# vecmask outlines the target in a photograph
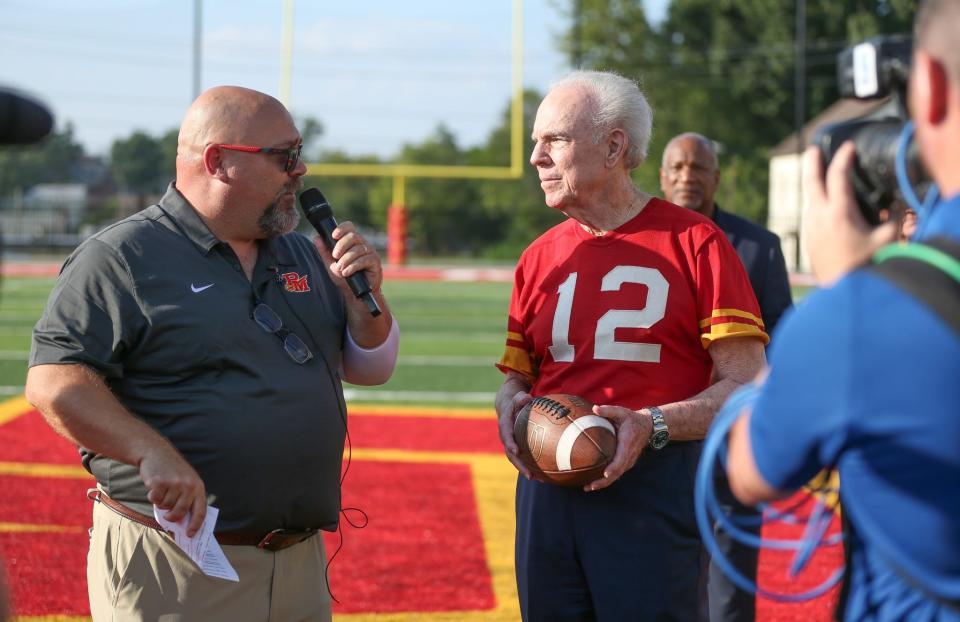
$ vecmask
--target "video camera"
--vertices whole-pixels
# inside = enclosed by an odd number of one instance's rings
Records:
[[[848,139],[855,143],[857,157],[850,175],[856,199],[865,218],[871,225],[878,225],[880,209],[889,209],[894,202],[903,199],[895,172],[895,162],[902,129],[907,119],[906,96],[912,53],[912,39],[906,35],[889,35],[876,37],[846,49],[838,55],[837,72],[838,88],[841,96],[865,100],[889,98],[889,102],[878,110],[864,117],[823,126],[816,133],[812,142],[822,150],[825,163],[829,164],[839,147]],[[915,186],[929,183],[918,154],[915,141],[911,141],[906,156],[908,177]]]

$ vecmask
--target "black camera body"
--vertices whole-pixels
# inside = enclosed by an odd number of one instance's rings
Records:
[[[908,116],[906,106],[906,96],[912,53],[912,41],[906,34],[875,37],[846,49],[838,55],[837,71],[838,89],[841,96],[865,100],[889,98],[888,103],[868,116],[823,126],[816,133],[812,141],[822,150],[825,163],[829,164],[841,144],[852,139],[856,148],[857,157],[850,175],[855,195],[861,211],[868,222],[874,226],[880,223],[880,211],[903,199],[896,176],[895,164],[900,135]],[[906,156],[908,177],[914,185],[927,183],[926,174],[920,161],[915,142],[911,141]]]

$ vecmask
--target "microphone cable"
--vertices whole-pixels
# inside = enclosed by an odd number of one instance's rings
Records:
[[[338,415],[344,426],[347,455],[346,463],[339,477],[339,493],[340,499],[336,532],[339,538],[338,545],[333,554],[328,557],[325,568],[324,577],[328,594],[335,603],[341,603],[332,592],[329,575],[329,569],[334,559],[340,552],[344,545],[344,534],[341,525],[341,519],[355,529],[363,529],[369,525],[369,517],[363,509],[358,507],[342,507],[342,491],[346,477],[352,463],[352,442],[347,421],[346,406],[342,390],[342,386],[338,386],[334,373],[318,341],[307,323],[299,315],[284,295],[280,296],[289,311],[297,318],[306,331],[315,348],[316,352],[321,360],[336,397]],[[357,512],[359,516],[356,522],[350,519],[348,512]],[[272,280],[279,287],[281,282],[277,279]]]

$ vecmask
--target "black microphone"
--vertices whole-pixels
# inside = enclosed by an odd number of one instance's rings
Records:
[[[328,249],[332,252],[336,242],[332,236],[333,231],[339,225],[333,216],[331,207],[321,192],[315,188],[310,188],[303,191],[299,196],[299,202],[308,220],[320,235]],[[372,316],[379,316],[382,311],[373,296],[368,282],[363,272],[358,272],[346,277],[348,285],[355,296],[363,300]]]
[[[0,87],[0,145],[26,145],[40,140],[49,134],[53,126],[53,117],[44,105],[30,96],[13,89]]]

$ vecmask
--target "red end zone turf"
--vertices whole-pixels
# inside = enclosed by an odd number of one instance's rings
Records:
[[[77,448],[53,432],[40,415],[35,412],[30,412],[0,426],[0,447],[4,448],[2,460],[8,462],[37,463],[74,465],[80,466],[80,458]]]
[[[72,615],[89,615],[85,574],[88,540],[86,529],[82,528],[77,531],[66,533],[0,533],[0,553],[5,563],[14,615],[31,616]]]
[[[788,570],[793,560],[794,552],[761,549],[758,565],[758,582],[762,588],[772,592],[794,594],[812,589],[827,580],[843,562],[842,544],[817,548],[804,570],[794,577],[788,576]],[[774,620],[778,622],[805,622],[812,619],[831,620],[839,590],[839,584],[817,600],[794,604],[786,604],[761,598],[757,600],[757,620]],[[802,537],[804,525],[789,525],[782,522],[774,522],[764,526],[763,536],[767,538],[796,539]],[[814,502],[804,493],[798,493],[793,497],[778,503],[777,507],[791,507],[798,499],[807,498],[794,513],[801,517],[808,516]],[[825,535],[836,534],[840,529],[840,519],[835,515]]]
[[[337,612],[457,611],[493,608],[494,598],[475,503],[469,467],[455,464],[418,464],[357,461],[351,465],[344,491],[344,508],[359,507],[369,518],[368,526],[361,530],[351,528],[341,519],[344,547],[331,566],[331,590],[342,604],[334,606]],[[328,556],[336,550],[338,535],[325,534]],[[347,516],[357,523],[358,513],[347,510]]]
[[[349,419],[355,453],[344,488],[344,506],[363,508],[371,521],[366,529],[355,530],[342,521],[344,546],[331,565],[331,589],[341,603],[334,608],[338,614],[398,613],[406,619],[429,620],[430,612],[462,612],[471,620],[519,620],[514,598],[507,603],[495,601],[493,567],[512,584],[512,568],[488,557],[478,511],[478,494],[470,464],[458,463],[469,453],[488,461],[502,459],[495,418],[408,416],[401,414],[366,414]],[[28,467],[80,465],[75,448],[55,435],[36,413],[29,413],[0,426],[0,441],[7,450],[0,486],[4,493],[0,509],[0,554],[6,561],[15,616],[87,615],[85,569],[90,506],[84,495],[90,479],[24,474]],[[839,546],[817,554],[797,583],[786,578],[787,559],[776,553],[761,552],[760,583],[769,589],[793,591],[820,581],[839,564]],[[830,620],[835,595],[793,606],[758,600],[757,620]],[[764,528],[766,537],[796,537],[795,528],[779,525]],[[510,506],[513,479],[504,477],[501,504]],[[329,556],[337,549],[338,535],[325,534]],[[444,460],[443,452],[455,452],[457,459]],[[380,450],[390,450],[390,458],[377,455]],[[356,522],[357,512],[348,514]]]
[[[446,452],[473,452],[498,454],[502,452],[494,416],[488,418],[456,418],[380,415],[350,416],[349,421],[350,436],[354,447],[367,447]]]
[[[86,491],[94,485],[92,478],[88,479],[0,475],[0,489],[3,501],[0,505],[0,524],[22,524],[69,527],[79,530],[84,530],[91,525],[91,508],[86,497]]]

